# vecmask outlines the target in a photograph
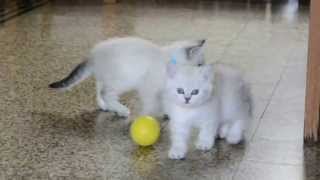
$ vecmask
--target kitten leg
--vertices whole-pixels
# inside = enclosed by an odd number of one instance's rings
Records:
[[[103,99],[102,96],[102,87],[103,87],[101,82],[100,81],[96,81],[96,95],[97,103],[100,109],[107,109],[106,104]]]
[[[230,144],[237,144],[243,139],[244,135],[244,121],[242,120],[237,120],[232,123],[226,138],[226,141]]]
[[[225,123],[222,125],[221,126],[219,129],[219,137],[222,138],[226,138],[227,134],[228,134],[229,128],[230,128],[228,123]]]
[[[170,121],[169,126],[170,126],[170,130],[171,146],[169,151],[168,156],[170,159],[183,159],[185,156],[187,152],[188,145],[188,141],[190,134],[190,126],[181,123],[177,123]]]
[[[157,89],[153,89],[147,88],[145,89],[143,89],[139,90],[140,100],[141,98],[142,104],[142,108],[141,115],[148,115],[156,117],[160,117],[163,113],[161,111],[161,105],[162,105],[159,97],[159,93]]]
[[[163,114],[163,119],[166,120],[170,120],[169,112],[170,108],[168,105],[168,103],[166,99],[161,97],[161,111]]]
[[[128,117],[130,114],[130,110],[124,105],[119,102],[119,93],[122,93],[111,89],[111,88],[108,89],[104,87],[101,92],[101,96],[105,104],[105,105],[102,109],[102,110],[107,111],[112,111],[116,113],[120,116],[124,117]]]
[[[210,150],[213,146],[215,142],[216,135],[217,133],[218,127],[216,122],[212,122],[214,123],[202,123],[199,128],[199,132],[198,139],[196,143],[196,147],[197,149],[205,151]]]

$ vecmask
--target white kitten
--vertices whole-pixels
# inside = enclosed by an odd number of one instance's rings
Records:
[[[119,102],[119,96],[123,93],[132,90],[137,90],[143,103],[143,110],[142,114],[147,115],[159,115],[160,111],[159,107],[159,92],[163,89],[166,76],[166,65],[174,55],[177,64],[185,64],[200,65],[204,63],[203,53],[202,48],[205,40],[191,41],[182,41],[176,42],[168,46],[160,47],[148,41],[136,38],[126,38],[116,38],[100,43],[93,48],[87,59],[76,67],[67,77],[62,80],[48,85],[52,88],[61,89],[69,89],[88,77],[93,74],[96,78],[97,94],[97,103],[102,110],[115,112],[121,116],[129,116],[130,112],[128,108]]]
[[[169,63],[167,69],[167,78],[166,87],[164,93],[164,107],[166,112],[170,118],[169,126],[171,135],[171,147],[169,151],[169,158],[174,159],[180,159],[184,158],[187,152],[188,140],[190,136],[190,132],[192,128],[199,128],[199,133],[198,138],[196,143],[196,147],[201,150],[209,150],[214,145],[217,134],[222,138],[226,138],[226,141],[231,144],[237,144],[243,139],[246,123],[251,116],[251,101],[249,88],[244,81],[240,72],[234,68],[224,65],[204,65],[199,67],[183,65],[179,66]]]

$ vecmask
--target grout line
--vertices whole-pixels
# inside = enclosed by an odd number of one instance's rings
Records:
[[[253,140],[261,124],[261,122],[266,112],[269,107],[274,96],[276,91],[277,90],[279,85],[282,80],[285,73],[288,68],[288,62],[287,60],[283,66],[283,70],[281,72],[280,77],[277,82],[273,89],[270,97],[268,100],[268,102],[263,111],[259,117],[258,124],[253,133],[249,141],[248,142],[249,144],[252,143]],[[278,163],[255,161],[251,160],[247,160],[245,161],[249,161],[257,163],[274,165],[278,165],[295,166],[299,166],[301,165],[297,165],[285,163]],[[235,171],[235,172],[232,177],[232,180],[234,180],[234,179],[236,175],[239,171],[239,168],[241,164],[244,160],[244,158],[243,156],[240,162]]]
[[[264,110],[261,114],[258,121],[258,124],[253,133],[249,141],[247,142],[250,144],[255,136],[257,132],[258,128],[259,129],[262,119],[263,118],[266,111],[270,105],[272,99],[282,79],[283,75],[287,68],[286,64],[282,71],[280,75],[280,77],[277,82],[272,91],[272,93],[269,99],[267,104],[264,109]],[[244,161],[244,157],[243,156],[241,160],[237,166],[237,167],[233,175],[232,176],[232,180],[234,180],[234,179],[236,175],[239,171],[240,166],[243,161]]]
[[[300,139],[272,139],[264,137],[259,137],[259,140],[262,141],[271,141],[279,143],[281,143],[294,142],[302,140],[302,138]],[[256,142],[254,141],[256,140],[252,140],[252,141],[249,142],[251,143]]]
[[[247,27],[250,21],[249,19],[243,26],[236,34],[234,38],[232,38],[226,46],[221,56],[222,57],[215,62],[220,63],[224,57],[227,53],[227,51],[236,40],[239,39],[241,33],[243,33]],[[231,179],[234,180],[235,177],[239,170],[240,165],[244,158],[243,156],[239,162],[240,163],[236,165],[235,170],[232,175]]]
[[[261,124],[261,122],[266,112],[269,107],[274,96],[276,91],[277,90],[279,85],[283,78],[283,74],[284,76],[286,69],[287,71],[287,62],[286,62],[280,75],[280,77],[276,83],[276,84],[273,89],[269,99],[268,98],[268,102],[263,111],[259,117],[258,122],[258,124],[253,133],[251,137],[249,142],[252,142]]]
[[[287,163],[280,163],[276,162],[264,161],[250,160],[246,160],[244,161],[251,162],[259,164],[275,165],[288,166],[299,166],[303,165],[303,163],[299,164]]]
[[[227,50],[232,46],[233,42],[234,42],[238,39],[239,39],[240,34],[247,28],[247,24],[248,25],[250,20],[248,20],[243,26],[235,35],[227,44],[225,47],[224,51],[222,53],[221,57],[217,59],[219,60],[216,61],[216,63],[221,63],[224,57],[227,53]]]
[[[288,68],[288,61],[287,59],[283,65],[282,64],[283,68],[281,72],[280,77],[277,81],[274,87],[266,105],[263,111],[259,117],[257,126],[254,131],[252,135],[249,139],[248,143],[250,144],[253,140],[258,130],[261,125],[262,120],[266,112],[269,107],[274,96],[282,80],[284,75]],[[237,34],[235,38],[231,39],[221,57],[217,62],[218,62],[223,58],[226,53],[227,49],[231,46],[232,42],[234,42],[239,37],[241,32],[243,32],[249,23],[249,20],[244,26]],[[284,163],[263,162],[262,162],[250,160],[246,160],[246,161],[250,161],[258,163],[267,164],[280,165],[295,166],[299,166],[299,165]],[[240,161],[235,170],[235,171],[232,176],[232,180],[234,180],[234,179],[236,175],[239,171],[239,168],[241,164],[244,160],[244,157],[242,157],[241,161]]]

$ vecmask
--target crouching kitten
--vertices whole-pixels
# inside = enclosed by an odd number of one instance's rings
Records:
[[[174,54],[177,64],[200,65],[204,63],[203,51],[203,47],[205,40],[180,41],[172,43],[167,46],[159,46],[149,41],[138,38],[130,37],[115,38],[104,41],[96,45],[85,60],[74,68],[68,76],[59,81],[50,84],[49,87],[55,89],[68,90],[75,86],[93,74],[96,80],[97,100],[98,105],[102,110],[115,112],[121,116],[128,117],[130,114],[130,110],[118,100],[123,93],[133,90],[137,90],[142,103],[142,110],[141,115],[161,116],[161,103],[158,103],[161,92],[163,88],[166,75],[166,65]]]
[[[197,149],[206,151],[212,148],[215,142],[216,137],[225,138],[228,143],[233,144],[239,143],[244,137],[244,132],[247,122],[251,116],[251,100],[249,88],[238,70],[226,65],[217,64],[205,65],[197,67],[195,66],[168,64],[167,71],[167,77],[164,95],[164,106],[165,112],[169,115],[170,119],[169,125],[170,131],[171,145],[168,156],[172,159],[183,159],[186,155],[191,128],[198,128],[199,132],[197,140],[195,144]]]

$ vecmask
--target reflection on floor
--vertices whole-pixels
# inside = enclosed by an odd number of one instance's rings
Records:
[[[319,179],[319,148],[312,146],[303,151],[303,122],[308,29],[308,7],[300,4],[293,0],[279,2],[239,1],[176,1],[169,3],[165,1],[142,2],[138,1],[126,1],[113,5],[108,5],[52,3],[3,24],[0,28],[0,110],[1,114],[0,127],[0,179],[81,179],[187,179],[284,180]],[[47,84],[62,77],[86,55],[92,46],[100,41],[111,37],[129,35],[138,36],[149,39],[161,44],[178,39],[186,39],[207,38],[206,57],[208,62],[221,62],[233,64],[243,69],[252,85],[255,106],[254,116],[245,144],[231,146],[220,140],[209,153],[202,153],[192,148],[185,161],[172,161],[167,159],[168,137],[166,122],[163,122],[163,132],[159,143],[151,148],[139,148],[132,143],[128,136],[128,125],[126,120],[114,118],[112,114],[96,112],[94,80],[90,79],[67,93],[52,92],[47,89]],[[134,93],[127,93],[122,100],[136,112],[139,108],[139,103]]]

